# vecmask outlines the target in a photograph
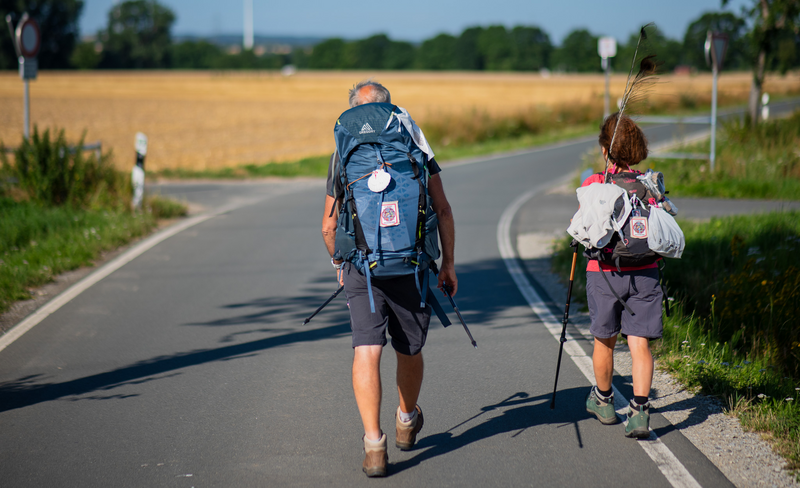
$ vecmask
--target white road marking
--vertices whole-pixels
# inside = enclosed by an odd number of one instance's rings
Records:
[[[499,251],[512,278],[533,311],[542,321],[547,329],[557,341],[560,340],[562,324],[552,313],[526,277],[512,244],[511,235],[511,224],[515,215],[524,204],[543,189],[535,188],[518,197],[508,206],[502,215],[497,228],[497,239]],[[651,431],[650,441],[637,442],[654,462],[671,485],[677,488],[701,488],[699,484],[680,461],[658,437]],[[567,332],[564,350],[578,367],[590,383],[594,384],[594,373],[591,359]],[[627,408],[628,401],[614,386],[615,396],[615,406],[618,410]]]
[[[259,197],[260,198],[246,199],[236,201],[210,212],[186,219],[145,239],[117,257],[105,264],[70,287],[16,325],[0,338],[0,351],[3,350],[54,312],[92,286],[126,264],[161,242],[189,228],[212,218],[242,207],[253,204],[267,197]]]

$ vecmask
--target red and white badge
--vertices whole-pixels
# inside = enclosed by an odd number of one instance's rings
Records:
[[[648,237],[648,221],[646,217],[631,217],[631,231],[632,237],[637,238],[643,239]]]
[[[382,203],[382,207],[380,217],[380,227],[387,227],[396,226],[400,224],[398,205],[397,200],[393,202],[386,202]]]

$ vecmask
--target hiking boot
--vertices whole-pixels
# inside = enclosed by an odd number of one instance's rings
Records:
[[[588,413],[595,415],[600,422],[606,425],[616,424],[620,421],[615,412],[613,394],[609,397],[603,400],[598,393],[596,387],[592,387],[592,388],[586,399],[586,409]]]
[[[415,407],[417,414],[412,420],[407,423],[402,422],[400,419],[400,407],[398,407],[396,415],[396,447],[404,451],[412,449],[416,441],[416,437],[419,431],[422,429],[424,421],[420,407],[417,405]]]
[[[381,439],[377,441],[372,441],[364,437],[364,448],[366,455],[362,467],[362,469],[368,477],[382,477],[386,476],[388,458],[387,449],[387,435],[383,433]]]
[[[650,405],[649,402],[643,405],[636,404],[632,401],[629,405],[625,433],[626,437],[641,439],[646,439],[650,437],[649,422],[649,409]]]

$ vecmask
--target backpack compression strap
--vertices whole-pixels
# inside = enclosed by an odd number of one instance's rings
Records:
[[[430,288],[427,288],[427,301],[430,305],[432,309],[439,319],[442,324],[445,328],[452,324],[451,322],[445,313],[443,309],[436,298],[433,292]]]
[[[424,169],[421,173],[418,164],[413,155],[409,152],[407,155],[411,164],[414,175],[413,179],[418,181],[420,191],[418,199],[418,208],[415,245],[417,253],[417,260],[415,272],[415,278],[416,286],[421,298],[420,307],[425,308],[427,295],[423,290],[428,288],[428,275],[426,272],[422,286],[419,281],[419,270],[421,262],[425,236],[426,234],[426,210],[427,200],[426,195],[427,193],[424,180],[425,176]]]
[[[354,194],[350,191],[344,164],[340,164],[340,174],[345,190],[345,201],[347,202],[346,209],[344,202],[342,206],[342,211],[349,210],[352,221],[355,234],[355,242],[358,253],[358,258],[362,263],[365,274],[370,304],[371,313],[375,313],[375,309],[371,283],[370,263],[368,257],[371,252],[368,245],[359,219]]]

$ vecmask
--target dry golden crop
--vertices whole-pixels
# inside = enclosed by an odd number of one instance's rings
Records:
[[[199,170],[273,161],[286,161],[329,152],[333,149],[332,130],[337,116],[347,108],[347,90],[357,81],[371,77],[386,85],[392,92],[393,102],[408,109],[423,126],[426,118],[443,113],[461,115],[477,109],[496,115],[547,105],[601,103],[605,80],[602,75],[558,75],[544,77],[537,73],[301,72],[288,78],[275,72],[43,72],[31,84],[31,120],[41,128],[64,128],[69,139],[76,141],[86,130],[86,142],[102,141],[104,148],[112,148],[119,168],[130,168],[134,162],[133,145],[135,132],[144,132],[149,138],[148,169],[183,168]],[[23,121],[22,83],[14,72],[0,75],[0,139],[7,147],[19,144]],[[665,76],[653,91],[653,99],[676,101],[688,94],[703,99],[710,98],[711,75]],[[750,88],[749,73],[724,73],[720,78],[720,95],[729,100],[744,100]],[[775,94],[800,92],[800,73],[768,78],[766,89]],[[616,74],[610,82],[614,100],[623,91],[625,76]]]

